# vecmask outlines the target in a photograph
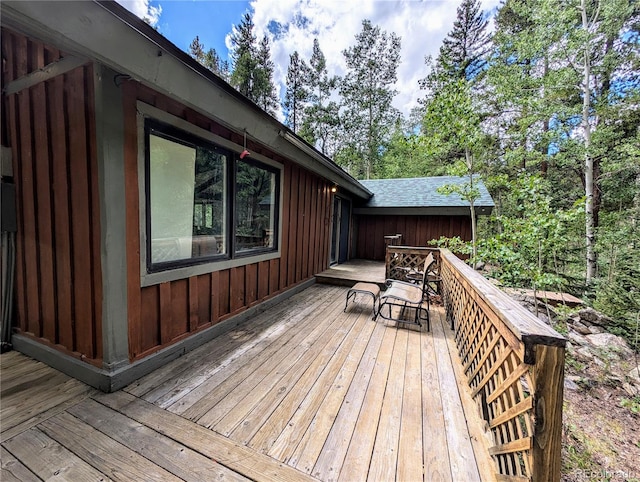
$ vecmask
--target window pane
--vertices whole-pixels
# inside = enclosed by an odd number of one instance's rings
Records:
[[[226,194],[225,176],[227,156],[212,149],[184,145],[150,133],[149,139],[150,173],[150,205],[151,263],[162,263],[195,258],[208,257],[226,252],[225,240],[226,220],[225,212]]]
[[[200,257],[226,253],[226,182],[225,178],[227,155],[198,147],[196,161],[196,167],[193,221],[193,257]]]
[[[151,227],[151,263],[165,262],[191,257],[192,243],[192,230],[191,215],[193,211],[195,166],[196,150],[192,147],[182,145],[151,134],[150,139],[150,205]]]
[[[274,230],[275,230],[276,202],[277,191],[276,187],[277,177],[275,173],[263,168],[240,161],[237,163],[235,207],[236,221],[235,232],[236,252],[245,252],[250,250],[276,248]]]

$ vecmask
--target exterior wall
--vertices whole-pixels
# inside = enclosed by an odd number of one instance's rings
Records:
[[[123,104],[125,128],[125,164],[127,271],[130,360],[137,360],[241,312],[307,280],[328,266],[331,206],[331,184],[276,154],[251,143],[247,146],[249,151],[259,153],[284,165],[283,178],[283,191],[281,255],[279,259],[258,262],[183,279],[142,287],[140,279],[140,245],[138,159],[138,145],[136,117],[136,104],[138,100],[151,105],[242,146],[243,138],[200,114],[134,81],[124,81],[123,86]]]
[[[464,240],[471,240],[471,225],[470,216],[410,215],[406,216],[394,215],[358,215],[355,221],[357,228],[357,239],[355,243],[355,253],[354,257],[364,259],[385,261],[385,235],[403,234],[401,245],[412,246],[426,246],[429,241],[444,236],[449,237],[458,236]]]
[[[85,65],[10,95],[3,95],[3,144],[11,147],[17,199],[16,317],[19,332],[96,365],[101,365],[102,351],[102,296],[100,220],[96,157],[93,80],[93,67]],[[59,59],[62,54],[56,49],[7,30],[2,29],[3,86]]]

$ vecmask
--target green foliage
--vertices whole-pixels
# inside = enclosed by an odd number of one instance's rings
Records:
[[[397,110],[392,107],[392,101],[397,92],[393,87],[397,79],[397,69],[400,62],[400,39],[395,33],[389,34],[367,20],[362,21],[362,31],[356,34],[356,44],[343,52],[347,68],[347,72],[340,85],[340,92],[343,102],[341,116],[342,126],[349,150],[356,153],[350,162],[356,169],[350,173],[357,177],[372,178],[378,172],[382,157],[383,149],[399,116]],[[337,161],[344,156],[339,155]]]
[[[640,397],[637,396],[630,399],[623,397],[621,398],[620,403],[621,406],[631,411],[632,413],[637,415],[640,414]]]
[[[307,81],[308,93],[308,102],[304,109],[304,120],[300,134],[310,143],[316,145],[323,154],[328,154],[332,144],[336,143],[340,131],[339,104],[330,98],[337,87],[338,78],[328,75],[325,58],[317,38],[314,39],[313,52],[309,62]]]
[[[550,205],[549,188],[540,177],[524,175],[511,183],[511,192],[508,198],[514,212],[497,216],[496,220],[499,226],[499,233],[481,240],[478,247],[478,257],[497,268],[493,275],[506,285],[542,289],[561,289],[566,288],[560,261],[566,257],[565,251],[570,245],[570,226],[579,219],[580,206],[567,211],[552,209]]]
[[[302,124],[305,105],[309,98],[308,79],[309,76],[308,67],[303,59],[302,60],[296,50],[290,57],[287,73],[287,87],[283,104],[286,118],[285,124],[291,128],[296,134]]]

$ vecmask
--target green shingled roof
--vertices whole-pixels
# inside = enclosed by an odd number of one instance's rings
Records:
[[[467,177],[441,176],[434,177],[394,179],[360,180],[359,182],[374,194],[365,206],[369,208],[388,208],[407,207],[414,208],[437,207],[468,207],[469,203],[456,194],[446,195],[437,192],[438,187],[450,184],[464,184],[469,181]],[[482,181],[477,178],[476,185],[480,191],[480,196],[474,203],[476,207],[494,207],[494,202]]]

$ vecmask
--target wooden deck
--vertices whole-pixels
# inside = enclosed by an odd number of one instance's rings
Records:
[[[493,480],[490,466],[482,450],[482,437],[474,411],[462,409],[470,401],[467,392],[458,390],[451,332],[443,321],[443,310],[432,310],[432,332],[371,319],[370,303],[360,298],[343,314],[346,287],[315,285],[114,394],[101,394],[15,352],[1,355],[1,480],[39,480],[54,477],[61,480],[230,480],[457,481]]]
[[[377,261],[354,259],[341,264],[334,265],[322,272],[315,275],[318,282],[343,286],[352,286],[358,282],[368,282],[378,284],[382,289],[385,285],[385,263]]]

